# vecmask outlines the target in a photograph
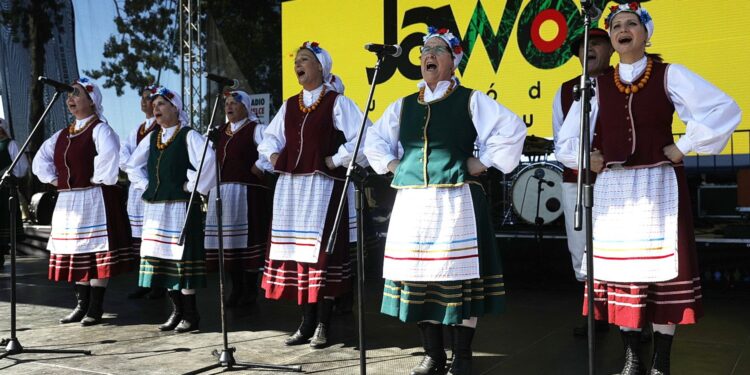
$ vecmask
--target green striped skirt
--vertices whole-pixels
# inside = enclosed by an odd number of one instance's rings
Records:
[[[385,280],[381,310],[383,314],[399,318],[402,322],[416,322],[424,320],[434,320],[446,325],[460,324],[462,320],[485,315],[502,313],[505,308],[505,293],[500,252],[497,246],[486,199],[482,187],[471,183],[470,188],[477,225],[478,247],[481,278],[469,280],[441,282],[417,282]]]
[[[198,204],[194,204],[192,210],[190,220],[186,229],[186,236],[182,260],[165,259],[149,256],[141,257],[139,276],[139,287],[162,287],[172,290],[206,288],[206,267],[204,245],[203,215]]]

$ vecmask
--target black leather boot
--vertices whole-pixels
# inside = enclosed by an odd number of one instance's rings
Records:
[[[196,304],[196,295],[194,294],[187,295],[183,294],[181,298],[183,306],[183,315],[182,319],[175,329],[175,332],[182,333],[197,330],[199,329],[200,316],[199,315]]]
[[[90,289],[90,300],[89,307],[85,316],[81,321],[81,326],[90,326],[95,325],[101,323],[102,319],[103,311],[103,301],[104,295],[106,291],[106,287],[95,287],[91,286]]]
[[[232,286],[229,294],[225,301],[225,307],[229,308],[233,308],[237,307],[241,297],[244,289],[243,272],[241,271],[237,271],[229,273]]]
[[[453,358],[450,366],[449,373],[455,375],[467,375],[471,374],[472,368],[472,351],[471,346],[475,330],[474,328],[456,325],[457,326],[452,326],[453,330],[453,343],[452,347],[453,353]]]
[[[238,303],[239,306],[250,306],[256,303],[258,295],[258,287],[259,273],[255,271],[249,272],[245,271],[242,272],[243,278],[243,289],[244,291]]]
[[[423,347],[425,351],[425,355],[419,365],[411,369],[411,375],[424,375],[443,374],[445,371],[445,366],[447,358],[446,354],[444,350],[443,339],[442,324],[435,324],[424,322],[419,322],[418,326],[420,330],[422,339]]]
[[[313,335],[316,328],[317,318],[317,304],[306,303],[302,305],[303,313],[302,321],[297,331],[285,340],[285,344],[289,346],[296,345],[300,345],[308,342],[308,341]]]
[[[673,339],[673,335],[663,334],[655,331],[653,335],[654,343],[654,351],[652,361],[652,366],[650,371],[650,375],[670,375],[670,359],[671,347]]]
[[[183,316],[182,295],[180,290],[169,290],[168,295],[172,304],[172,312],[166,322],[162,324],[158,327],[160,331],[171,331],[175,329],[181,321]]]
[[[65,317],[60,319],[59,322],[63,324],[75,322],[79,322],[83,319],[87,312],[89,308],[90,300],[90,285],[75,284],[74,289],[77,301],[77,305],[73,311]]]
[[[328,345],[328,332],[334,303],[334,299],[324,299],[318,303],[318,323],[310,342],[310,346],[315,349],[322,348]]]
[[[641,340],[640,342],[641,331],[626,331],[620,330],[621,336],[623,341],[625,352],[625,363],[620,375],[644,375],[646,374],[641,357],[640,352]]]

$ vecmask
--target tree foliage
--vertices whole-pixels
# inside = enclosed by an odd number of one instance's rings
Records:
[[[164,70],[179,71],[178,36],[178,0],[155,2],[147,0],[125,0],[116,2],[119,6],[118,15],[115,19],[117,34],[111,36],[105,44],[104,59],[100,68],[86,73],[94,78],[105,77],[103,87],[114,87],[119,95],[123,95],[123,87],[139,88],[154,81],[154,77]],[[213,17],[224,41],[254,92],[270,92],[276,103],[281,101],[281,74],[280,70],[281,30],[280,0],[213,0],[201,2],[203,14]],[[204,34],[201,39],[207,40]],[[210,71],[214,67],[206,67]]]
[[[250,87],[256,92],[270,92],[274,103],[281,103],[281,23],[280,0],[261,0],[247,1],[225,0],[215,0],[209,2],[208,13],[215,21],[223,39],[247,80]]]
[[[111,35],[104,47],[103,59],[99,69],[84,72],[96,80],[104,76],[103,87],[116,89],[117,95],[123,95],[125,85],[137,90],[156,81],[162,72],[168,70],[176,72],[180,69],[176,66],[178,42],[177,0],[155,2],[148,0],[114,1],[117,8],[117,15],[114,20],[118,34]]]

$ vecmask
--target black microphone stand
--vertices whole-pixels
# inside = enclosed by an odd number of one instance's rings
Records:
[[[16,263],[17,241],[17,188],[15,178],[12,174],[13,169],[22,157],[25,157],[24,153],[51,108],[64,90],[58,88],[51,99],[40,118],[19,150],[16,156],[0,180],[0,190],[4,187],[9,189],[9,195],[8,204],[10,220],[10,243],[11,269],[10,278],[11,290],[10,297],[11,317],[10,321],[11,325],[10,333],[12,337],[1,340],[0,345],[5,345],[4,352],[0,354],[0,359],[16,354],[31,353],[78,354],[91,355],[91,351],[85,350],[44,349],[40,348],[29,349],[22,346],[16,335]]]
[[[591,183],[590,138],[590,114],[591,110],[590,101],[594,94],[594,89],[591,84],[588,72],[588,59],[584,57],[582,65],[582,73],[578,88],[574,93],[575,100],[580,100],[581,109],[578,162],[579,170],[577,178],[577,194],[575,212],[574,228],[579,231],[583,228],[586,239],[586,246],[587,278],[586,282],[588,290],[587,295],[588,314],[587,319],[588,347],[588,359],[589,375],[595,375],[594,361],[595,351],[594,286],[593,237],[592,227],[593,187]],[[588,56],[589,46],[589,32],[592,21],[591,12],[594,7],[591,1],[582,1],[582,15],[584,19],[584,31],[583,40],[584,52],[583,56]],[[585,219],[582,224],[583,214]]]
[[[329,237],[326,251],[329,255],[333,253],[339,226],[346,204],[347,190],[350,183],[354,180],[355,192],[355,205],[357,220],[357,237],[356,246],[357,268],[358,318],[358,335],[360,374],[366,375],[366,353],[364,307],[364,285],[365,281],[364,250],[363,209],[363,201],[364,183],[367,176],[367,171],[356,163],[356,158],[359,152],[369,114],[380,67],[386,56],[383,50],[377,53],[378,60],[374,68],[370,90],[363,119],[359,129],[352,159],[349,164],[332,231]]]
[[[256,369],[277,370],[293,372],[301,372],[301,366],[284,366],[256,363],[245,363],[236,361],[233,354],[237,349],[228,345],[228,334],[226,320],[226,310],[224,304],[224,283],[225,274],[224,265],[223,228],[223,209],[220,189],[221,183],[221,168],[219,159],[215,156],[215,182],[216,196],[215,201],[216,211],[218,246],[219,289],[221,328],[223,339],[223,346],[221,351],[213,350],[212,355],[216,358],[217,362],[211,365],[185,373],[185,375],[203,373],[220,367],[230,371],[238,369]],[[215,137],[218,141],[219,131],[219,126],[214,127],[213,125],[218,106],[224,87],[224,83],[218,83],[219,87],[218,93],[214,103],[209,124],[205,135],[206,139],[204,144],[195,184],[192,190],[185,219],[178,243],[180,245],[184,244],[186,232],[195,198],[210,140]]]

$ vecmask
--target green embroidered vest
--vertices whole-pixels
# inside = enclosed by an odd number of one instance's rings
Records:
[[[445,187],[462,185],[470,176],[465,161],[472,156],[477,133],[472,121],[469,108],[470,98],[473,90],[459,86],[445,98],[429,103],[418,103],[418,92],[404,98],[402,104],[399,139],[404,149],[404,154],[395,172],[391,187],[398,188],[421,187]]]
[[[189,201],[190,193],[184,191],[184,186],[187,181],[187,169],[195,170],[190,163],[188,153],[186,137],[191,128],[187,127],[182,127],[172,142],[163,151],[157,148],[158,131],[152,132],[150,136],[150,146],[147,167],[149,184],[142,197],[145,201],[153,203],[161,202]]]

